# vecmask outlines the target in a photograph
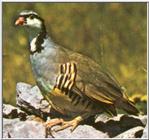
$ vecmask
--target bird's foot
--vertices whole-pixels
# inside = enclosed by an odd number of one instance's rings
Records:
[[[82,120],[83,119],[79,116],[80,117],[77,117],[74,119],[70,121],[63,121],[61,126],[57,128],[54,129],[55,132],[57,132],[61,130],[63,130],[69,127],[71,127],[70,131],[71,130],[72,133],[79,124]]]
[[[63,130],[69,127],[71,127],[70,131],[71,130],[72,133],[78,125],[82,120],[83,119],[79,116],[80,117],[77,117],[70,121],[65,121],[62,119],[56,118],[49,121],[45,123],[46,128],[50,129],[54,126],[58,125],[62,125],[58,127],[52,130],[52,131],[57,132],[61,130]]]
[[[65,120],[58,118],[54,118],[56,119],[51,119],[51,120],[46,122],[45,124],[46,128],[52,128],[52,127],[63,123],[64,121]]]
[[[56,119],[53,119],[49,121],[45,122],[44,126],[45,125],[47,135],[51,135],[54,139],[53,131],[51,129],[52,127],[63,123],[63,119],[58,118],[54,118]]]

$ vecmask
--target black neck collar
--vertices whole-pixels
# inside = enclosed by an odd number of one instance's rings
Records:
[[[44,25],[41,30],[37,36],[35,44],[36,46],[36,50],[35,51],[31,51],[31,45],[30,48],[30,54],[32,55],[37,52],[40,53],[44,48],[42,45],[44,41],[45,38],[46,40],[47,34],[46,29]]]

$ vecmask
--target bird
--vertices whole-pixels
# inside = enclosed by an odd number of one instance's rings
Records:
[[[24,27],[24,29],[28,31],[29,35],[28,39],[29,43],[30,60],[34,76],[35,76],[36,82],[41,92],[45,99],[49,102],[53,109],[63,115],[65,115],[70,119],[66,120],[62,118],[56,118],[52,120],[47,123],[47,127],[51,127],[58,124],[61,124],[60,130],[70,127],[72,131],[83,121],[92,116],[103,113],[107,113],[113,116],[117,115],[117,109],[123,110],[129,114],[138,115],[139,112],[132,101],[129,98],[118,81],[109,70],[104,68],[98,63],[93,60],[87,56],[71,50],[63,46],[58,45],[48,34],[46,28],[44,19],[36,12],[29,10],[24,10],[20,12],[15,21],[15,25],[18,27]]]

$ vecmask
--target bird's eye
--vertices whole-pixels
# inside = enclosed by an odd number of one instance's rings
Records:
[[[30,15],[29,18],[32,19],[35,17],[32,15]]]

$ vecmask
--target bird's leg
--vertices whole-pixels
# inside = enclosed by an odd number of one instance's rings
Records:
[[[83,117],[79,116],[70,121],[63,121],[61,126],[57,128],[54,129],[55,132],[66,129],[66,128],[71,127],[71,131],[72,133],[75,129],[83,119],[81,118]]]
[[[65,121],[63,119],[59,118],[54,118],[56,119],[51,119],[51,120],[46,122],[45,124],[46,128],[52,128],[52,127],[63,123]]]
[[[53,119],[51,119],[51,120],[44,123],[46,130],[46,135],[50,135],[54,138],[53,134],[51,130],[52,127],[58,125],[58,124],[62,124],[63,123],[63,119],[57,118]]]

